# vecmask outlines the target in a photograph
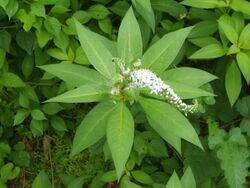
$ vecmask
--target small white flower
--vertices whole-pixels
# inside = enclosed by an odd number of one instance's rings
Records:
[[[186,114],[190,111],[192,113],[195,109],[194,105],[188,105],[182,101],[180,97],[175,93],[173,89],[162,80],[158,77],[151,71],[147,69],[137,69],[130,72],[130,78],[129,76],[130,82],[128,87],[129,89],[138,88],[148,88],[150,89],[150,93],[153,94],[159,95],[164,97],[168,100],[170,104],[172,104],[182,111]]]
[[[192,105],[188,105],[182,101],[182,100],[174,91],[171,87],[158,77],[151,71],[147,69],[139,68],[142,64],[142,62],[139,58],[132,66],[136,69],[134,70],[129,69],[131,68],[126,68],[122,59],[118,58],[114,58],[113,60],[118,66],[121,72],[121,79],[119,79],[119,83],[124,83],[124,81],[127,82],[127,87],[123,88],[126,90],[127,89],[132,89],[149,88],[151,94],[159,95],[160,96],[165,98],[169,103],[173,105],[178,109],[182,111],[187,115],[188,111],[189,112],[193,113],[196,109],[197,108],[197,104]],[[117,86],[114,86],[111,90],[110,94],[115,95],[119,95],[121,91],[120,92],[121,88]]]

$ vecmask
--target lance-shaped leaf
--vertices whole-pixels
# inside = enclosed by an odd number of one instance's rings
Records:
[[[86,84],[105,84],[107,80],[106,79],[105,77],[100,74],[96,71],[92,69],[82,66],[74,64],[52,64],[48,65],[40,66],[38,67],[58,77],[64,81],[74,86],[80,86]]]
[[[157,126],[160,126],[162,131],[163,131],[162,134],[171,134],[174,136],[182,138],[199,147],[202,148],[200,141],[196,132],[184,115],[168,103],[156,100],[151,99],[141,98],[140,101],[139,101],[148,118],[152,120],[157,123]]]
[[[167,34],[162,38],[151,46],[142,57],[143,67],[148,68],[156,73],[161,73],[174,61],[180,50],[185,40],[193,27],[189,27],[182,29]]]
[[[142,56],[142,48],[143,50],[142,43],[141,33],[140,30],[139,25],[134,15],[133,10],[134,9],[130,8],[123,19],[119,29],[117,45],[119,57],[123,59],[128,66],[131,62],[136,60]]]
[[[52,98],[46,101],[47,102],[54,102],[73,103],[81,103],[94,102],[99,101],[107,97],[109,91],[107,86],[101,85],[89,84],[91,85],[84,85],[72,90],[66,92],[58,96]]]
[[[85,149],[94,144],[105,135],[106,131],[106,121],[109,114],[111,113],[115,106],[114,103],[110,102],[103,102],[94,107],[84,118],[83,120],[77,129],[75,134],[72,148],[71,152],[71,156],[72,156],[80,152]]]
[[[148,121],[150,125],[164,140],[172,146],[181,154],[181,138],[177,136],[174,135],[170,132],[169,131],[168,127],[163,126],[157,121],[150,119],[150,117],[147,117]]]
[[[249,50],[250,48],[250,43],[249,45],[250,41],[250,23],[248,24],[247,24],[241,33],[239,39],[239,46],[240,48]]]
[[[227,95],[229,99],[231,106],[235,103],[238,98],[239,97],[242,85],[241,78],[241,74],[239,69],[235,61],[230,61],[232,62],[229,62],[226,72],[225,79],[225,84]]]
[[[217,0],[204,0],[200,1],[194,0],[185,0],[181,2],[181,4],[189,6],[198,8],[211,9],[219,7],[225,7],[227,6],[225,2]]]
[[[196,87],[199,87],[213,80],[217,79],[217,77],[205,71],[199,69],[188,67],[179,67],[181,68],[176,68],[165,71],[161,76],[162,79],[164,80],[168,80],[176,82],[185,84]]]
[[[82,47],[86,54],[91,64],[103,75],[108,78],[111,78],[112,76],[115,72],[115,67],[113,63],[112,62],[112,57],[111,53],[106,47],[99,39],[100,38],[95,36],[98,34],[94,34],[94,33],[83,26],[75,19],[74,19],[78,36],[79,39]]]
[[[215,44],[210,44],[200,49],[193,54],[188,58],[192,59],[209,59],[218,58],[224,56],[227,52],[227,51],[221,44],[213,43]]]
[[[243,75],[246,80],[246,81],[249,85],[250,77],[250,57],[246,54],[243,52],[239,52],[236,57],[237,57],[237,62],[241,71]]]
[[[35,179],[33,183],[32,184],[32,188],[52,188],[52,186],[49,179],[48,175],[46,174],[44,170],[42,170]]]
[[[129,110],[123,102],[120,102],[112,112],[109,117],[107,123],[107,139],[108,143],[115,166],[118,180],[119,180],[125,168],[125,165],[128,159],[133,144],[134,136],[134,123],[133,118]]]
[[[155,18],[153,10],[151,5],[151,1],[149,0],[132,0],[133,5],[139,14],[143,17],[146,22],[151,28],[154,33],[155,27]]]
[[[223,16],[222,15],[218,21],[219,26],[227,37],[233,44],[237,44],[238,40],[238,34],[235,28],[235,25],[232,19],[229,15],[225,14]]]
[[[192,169],[189,167],[188,167],[185,172],[181,179],[182,187],[185,188],[196,188],[196,183],[195,178],[193,174]]]
[[[175,171],[172,176],[170,178],[165,188],[182,188],[182,186],[181,182],[176,173]]]

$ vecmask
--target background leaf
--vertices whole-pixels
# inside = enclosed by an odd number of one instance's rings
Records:
[[[225,80],[225,85],[227,93],[229,100],[232,107],[234,103],[235,103],[239,96],[241,89],[241,75],[238,67],[237,66],[235,61],[230,61],[228,65]]]
[[[32,185],[32,188],[52,188],[52,186],[48,177],[46,173],[42,170],[35,179]]]
[[[115,72],[115,67],[112,62],[112,56],[108,49],[107,49],[99,39],[83,26],[75,19],[75,22],[76,28],[81,45],[87,56],[90,62],[100,73],[110,79]]]

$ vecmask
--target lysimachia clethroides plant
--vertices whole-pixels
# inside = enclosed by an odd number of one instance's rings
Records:
[[[123,19],[119,29],[117,42],[114,42],[98,34],[91,31],[86,27],[82,25],[75,19],[75,24],[78,38],[85,53],[89,61],[93,68],[71,64],[58,64],[41,66],[40,68],[58,77],[67,83],[75,86],[75,88],[51,99],[46,102],[79,103],[86,103],[95,102],[96,104],[94,108],[88,112],[77,129],[74,139],[71,154],[73,156],[96,143],[102,138],[105,137],[113,159],[118,180],[120,179],[126,170],[125,166],[130,154],[133,145],[135,128],[134,118],[130,109],[134,105],[139,106],[144,112],[150,125],[163,139],[181,154],[181,138],[201,148],[202,146],[195,130],[186,117],[191,113],[195,112],[197,104],[190,101],[190,99],[203,96],[213,96],[213,94],[199,88],[205,84],[216,78],[216,77],[204,71],[193,68],[177,68],[169,69],[170,66],[178,56],[179,52],[182,48],[186,38],[192,29],[192,27],[181,29],[167,34],[153,44],[143,53],[143,39],[141,33],[140,28],[131,7],[127,12]],[[189,99],[187,103],[183,101]]]

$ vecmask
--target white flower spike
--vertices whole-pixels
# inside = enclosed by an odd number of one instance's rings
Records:
[[[121,59],[116,59],[116,61],[121,71],[121,73],[126,80],[128,84],[126,88],[124,89],[138,89],[147,88],[149,89],[151,94],[159,95],[159,96],[163,97],[171,104],[181,111],[183,111],[187,116],[187,113],[192,113],[196,110],[197,106],[197,104],[191,105],[189,105],[183,102],[181,98],[177,95],[171,87],[165,83],[162,79],[158,77],[151,71],[147,69],[139,68],[142,63],[140,59],[133,64],[135,69],[131,70],[127,67],[126,69]]]

